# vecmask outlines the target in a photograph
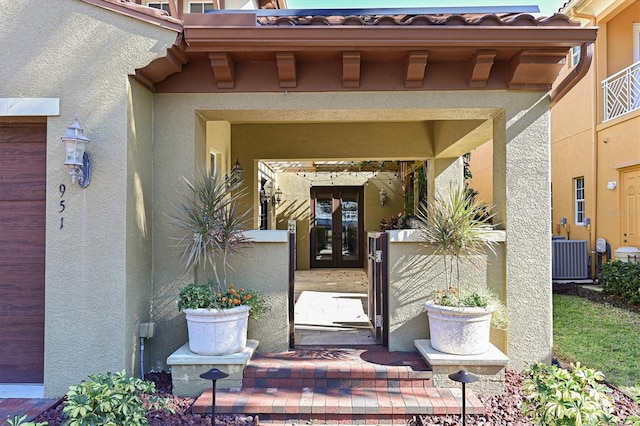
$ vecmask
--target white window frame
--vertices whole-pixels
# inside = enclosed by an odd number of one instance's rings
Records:
[[[633,23],[633,61],[634,63],[640,61],[640,23]]]
[[[189,1],[188,6],[189,13],[203,13],[208,10],[215,10],[213,2],[190,2]],[[201,6],[200,7],[202,11],[200,12],[193,12],[192,8],[195,5]],[[207,6],[211,7],[209,8],[211,9],[206,9]]]
[[[146,4],[149,8],[150,7],[166,11],[170,14],[170,9],[169,2],[157,1],[152,1],[154,2],[149,2]]]
[[[580,60],[581,50],[581,46],[574,46],[571,48],[570,55],[570,67],[574,67],[578,64]]]
[[[585,213],[585,181],[584,177],[579,177],[574,179],[574,197],[575,224],[580,226],[584,225]]]

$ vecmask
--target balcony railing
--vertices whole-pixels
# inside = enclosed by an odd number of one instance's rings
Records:
[[[604,117],[603,122],[608,121],[632,111],[640,109],[640,62],[637,62],[627,68],[613,75],[602,82],[604,94]]]

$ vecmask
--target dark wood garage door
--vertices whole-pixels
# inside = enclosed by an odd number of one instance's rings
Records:
[[[46,122],[34,122],[4,123],[0,121],[0,383],[43,383],[44,345],[45,211],[46,154]]]

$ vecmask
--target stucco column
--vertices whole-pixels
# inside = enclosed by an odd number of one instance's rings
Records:
[[[445,196],[453,186],[461,184],[463,179],[463,162],[461,158],[446,158],[442,159],[433,159],[429,172],[428,186],[429,194],[434,194],[438,193]]]
[[[494,118],[494,201],[497,207],[499,226],[507,231],[506,258],[507,303],[511,318],[508,334],[508,355],[511,360],[510,369],[521,370],[533,362],[540,361],[550,362],[552,353],[553,330],[552,323],[550,189],[550,128],[548,99],[544,98],[528,109],[517,114],[505,123],[504,114]]]

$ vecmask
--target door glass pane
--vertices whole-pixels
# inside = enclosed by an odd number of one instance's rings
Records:
[[[332,260],[332,228],[333,222],[332,218],[333,208],[333,199],[331,194],[324,195],[318,194],[315,203],[315,229],[316,233],[315,256],[316,260]]]
[[[341,231],[342,235],[342,260],[357,260],[359,255],[358,210],[358,206],[357,195],[353,194],[353,195],[350,194],[342,199],[342,227]]]

